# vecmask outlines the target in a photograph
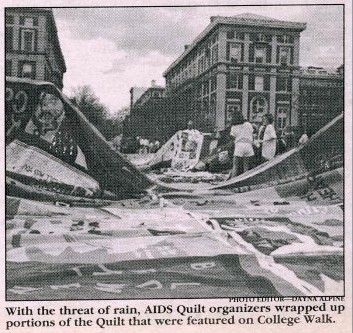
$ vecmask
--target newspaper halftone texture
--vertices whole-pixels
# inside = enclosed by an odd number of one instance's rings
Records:
[[[9,197],[8,201],[7,238],[8,286],[7,295],[10,299],[173,298],[226,297],[230,295],[244,296],[322,295],[341,294],[343,286],[343,215],[340,206],[311,206],[302,201],[281,206],[265,201],[228,201],[221,213],[213,209],[213,216],[207,213],[207,205],[203,199],[192,199],[186,209],[174,207],[171,200],[168,207],[156,207],[133,201],[134,209],[129,208],[129,200],[122,204],[98,208],[56,207],[52,205]],[[206,211],[191,208],[198,201]]]
[[[190,116],[201,131],[186,127],[187,114],[183,98],[175,96],[168,101],[172,116],[169,120],[168,136],[157,152],[126,156],[116,150],[87,118],[58,88],[58,84],[25,78],[6,77],[5,115],[6,147],[6,297],[9,301],[51,300],[167,299],[292,296],[344,296],[344,116],[340,104],[327,116],[318,119],[315,107],[308,107],[311,116],[299,112],[299,75],[305,81],[309,76],[299,70],[299,33],[305,29],[306,24],[274,20],[269,22],[256,14],[230,17],[211,16],[210,25],[165,72],[166,76],[209,32],[223,24],[254,26],[254,20],[265,30],[273,24],[273,29],[293,29],[293,36],[253,32],[220,31],[220,37],[210,36],[209,50],[200,49],[196,56],[202,57],[197,75],[201,77],[209,66],[220,66],[202,87],[200,109],[192,108]],[[242,108],[256,128],[260,124],[263,114],[275,113],[284,130],[285,121],[296,123],[312,120],[314,129],[307,141],[235,177],[225,180],[227,174],[211,174],[213,168],[221,172],[232,167],[235,141],[233,137],[221,143],[222,134],[206,132],[225,128]],[[168,83],[173,90],[192,70],[181,74],[173,70]],[[342,92],[343,74],[335,73],[332,80],[339,86],[337,96]],[[134,117],[139,123],[130,125],[133,130],[143,123],[145,118]],[[162,129],[158,121],[145,127]],[[35,24],[35,20],[23,20],[23,24]],[[29,33],[26,48],[32,46]],[[21,69],[31,69],[31,63]],[[243,76],[234,80],[235,73]]]

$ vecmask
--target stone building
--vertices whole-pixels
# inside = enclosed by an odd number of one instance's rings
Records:
[[[152,140],[157,139],[162,140],[160,138],[166,136],[163,134],[169,126],[167,125],[166,120],[167,113],[164,112],[166,105],[164,98],[164,94],[165,88],[160,86],[156,85],[154,80],[152,80],[150,88],[143,88],[144,90],[135,101],[133,95],[140,91],[133,88],[130,89],[130,114],[125,119],[123,125],[123,132],[125,137],[132,137],[134,138],[138,136]]]
[[[300,34],[306,27],[306,23],[288,22],[250,14],[244,14],[231,17],[211,17],[211,22],[201,34],[189,45],[184,45],[184,51],[165,71],[166,86],[164,97],[154,104],[150,101],[146,104],[136,103],[131,109],[129,121],[131,132],[147,133],[151,132],[151,123],[155,122],[161,138],[167,138],[178,130],[186,128],[188,121],[192,120],[196,128],[203,132],[221,131],[230,126],[234,112],[242,112],[245,118],[258,124],[266,112],[274,115],[276,129],[280,131],[286,126],[305,127],[310,135],[343,111],[344,73],[343,65],[336,69],[327,69],[315,67],[303,68],[299,66],[299,48]]]
[[[37,8],[12,8],[8,7],[5,11],[5,21],[6,25],[5,36],[5,59],[6,57],[5,69],[6,75],[39,80],[43,80],[52,82],[62,89],[63,85],[63,76],[66,71],[65,61],[60,46],[54,17],[51,9]]]
[[[307,130],[310,136],[331,120],[344,111],[344,79],[343,66],[338,67],[340,68],[335,69],[316,67],[309,67],[300,69],[299,98],[299,125]]]
[[[281,119],[280,124],[290,124],[294,126],[298,125],[299,87],[299,44],[300,34],[306,27],[306,23],[288,22],[251,14],[244,14],[230,17],[214,16],[206,28],[184,51],[167,69],[164,73],[166,80],[166,96],[178,96],[181,112],[176,113],[186,121],[189,118],[193,120],[197,128],[204,131],[222,130],[230,124],[234,112],[240,111],[248,120],[255,122],[259,122],[264,114],[269,112],[274,115],[276,122]]]

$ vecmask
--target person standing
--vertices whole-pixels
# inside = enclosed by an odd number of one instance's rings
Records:
[[[296,146],[295,134],[293,129],[291,126],[287,125],[283,130],[283,132],[282,136],[286,144],[287,151],[288,150],[290,150]]]
[[[298,141],[298,144],[301,145],[305,144],[309,139],[308,134],[307,136],[307,131],[305,127],[302,127],[300,130],[301,136]]]
[[[157,138],[154,143],[155,151],[156,152],[159,150],[160,146],[160,142]]]
[[[242,166],[243,172],[249,171],[251,158],[254,154],[253,147],[253,126],[249,122],[244,120],[243,116],[240,112],[236,112],[234,115],[230,134],[234,139],[234,147],[233,166],[232,171],[230,176],[234,177],[240,174],[240,169]]]
[[[276,151],[276,145],[277,137],[275,129],[273,123],[274,120],[272,115],[270,114],[265,114],[263,117],[263,125],[264,127],[263,138],[258,141],[261,145],[261,151],[263,163],[264,162],[268,161],[274,158]]]

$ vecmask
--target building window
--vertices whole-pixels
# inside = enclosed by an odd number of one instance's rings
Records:
[[[228,61],[229,59],[232,63],[236,63],[242,61],[243,61],[243,49],[241,44],[233,43],[229,43],[228,46]]]
[[[234,39],[235,37],[235,32],[233,31],[228,31],[227,34],[227,39]]]
[[[287,77],[278,77],[276,83],[276,89],[277,91],[286,92],[291,92],[292,88],[292,82],[291,78]]]
[[[230,89],[242,89],[243,87],[243,79],[241,74],[231,73],[230,72],[227,76],[227,88]]]
[[[261,64],[268,63],[272,62],[271,61],[271,46],[267,45],[254,44],[250,44],[249,51],[249,62],[253,62]]]
[[[196,59],[193,63],[192,68],[192,75],[193,77],[197,75],[197,68]]]
[[[254,53],[254,57],[255,63],[260,63],[262,64],[266,62],[266,47],[262,46],[256,46],[255,49]]]
[[[38,18],[36,17],[27,17],[21,16],[20,19],[20,25],[28,27],[38,26]]]
[[[210,102],[210,112],[213,119],[216,113],[216,93],[214,93],[211,95]]]
[[[278,130],[282,130],[286,127],[287,123],[287,120],[289,111],[289,107],[287,106],[279,106],[277,109],[277,117],[276,126]]]
[[[226,127],[230,126],[232,122],[234,114],[237,112],[240,112],[240,105],[238,104],[227,104],[226,115]]]
[[[18,70],[19,68],[18,76],[24,78],[28,78],[35,79],[35,62],[30,62],[20,61]]]
[[[207,114],[209,111],[209,101],[208,97],[204,97],[202,101],[202,112],[203,114]]]
[[[6,24],[14,24],[14,16],[10,15],[6,15]]]
[[[292,62],[291,59],[291,49],[290,47],[282,46],[280,47],[279,48],[277,54],[277,63],[279,63],[283,65],[288,65]]]
[[[203,71],[203,57],[201,57],[200,59],[199,57],[198,64],[198,74],[201,74]]]
[[[209,81],[205,81],[204,83],[203,81],[203,96],[208,95],[209,93]]]
[[[214,64],[218,62],[218,45],[216,45],[212,47],[212,64]]]
[[[236,35],[236,39],[240,40],[244,40],[245,34],[242,32],[237,32]]]
[[[256,42],[271,42],[272,38],[271,35],[267,35],[259,33],[251,33],[250,36],[250,40]]]
[[[211,79],[211,91],[215,91],[217,88],[217,77],[215,76],[214,75]]]
[[[36,31],[31,29],[21,29],[20,36],[20,49],[21,51],[34,52],[36,49],[37,40],[36,39]]]
[[[290,43],[290,44],[294,42],[293,36],[283,35],[278,35],[277,38],[277,42],[280,43]]]
[[[260,76],[255,76],[254,86],[254,90],[257,91],[263,91],[264,89],[264,77]]]
[[[204,57],[205,61],[205,71],[208,67],[209,68],[211,61],[211,49],[209,48],[207,48],[205,52],[205,59]]]
[[[12,61],[10,60],[6,60],[5,64],[5,68],[6,76],[12,76]]]
[[[231,39],[244,40],[244,36],[245,34],[243,32],[229,31],[227,33],[227,39]]]
[[[202,84],[200,84],[197,89],[197,97],[200,98],[202,97]]]
[[[13,49],[13,28],[11,27],[6,27],[5,32],[5,45],[6,51],[12,51]]]

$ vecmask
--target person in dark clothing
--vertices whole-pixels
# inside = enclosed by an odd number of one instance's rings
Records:
[[[288,150],[287,149],[286,143],[284,139],[283,132],[279,130],[275,133],[277,133],[276,153],[276,155],[279,155],[284,153]]]
[[[290,126],[286,126],[283,130],[282,136],[284,141],[285,141],[287,151],[288,150],[290,150],[296,146],[296,139],[294,131],[292,127]]]

